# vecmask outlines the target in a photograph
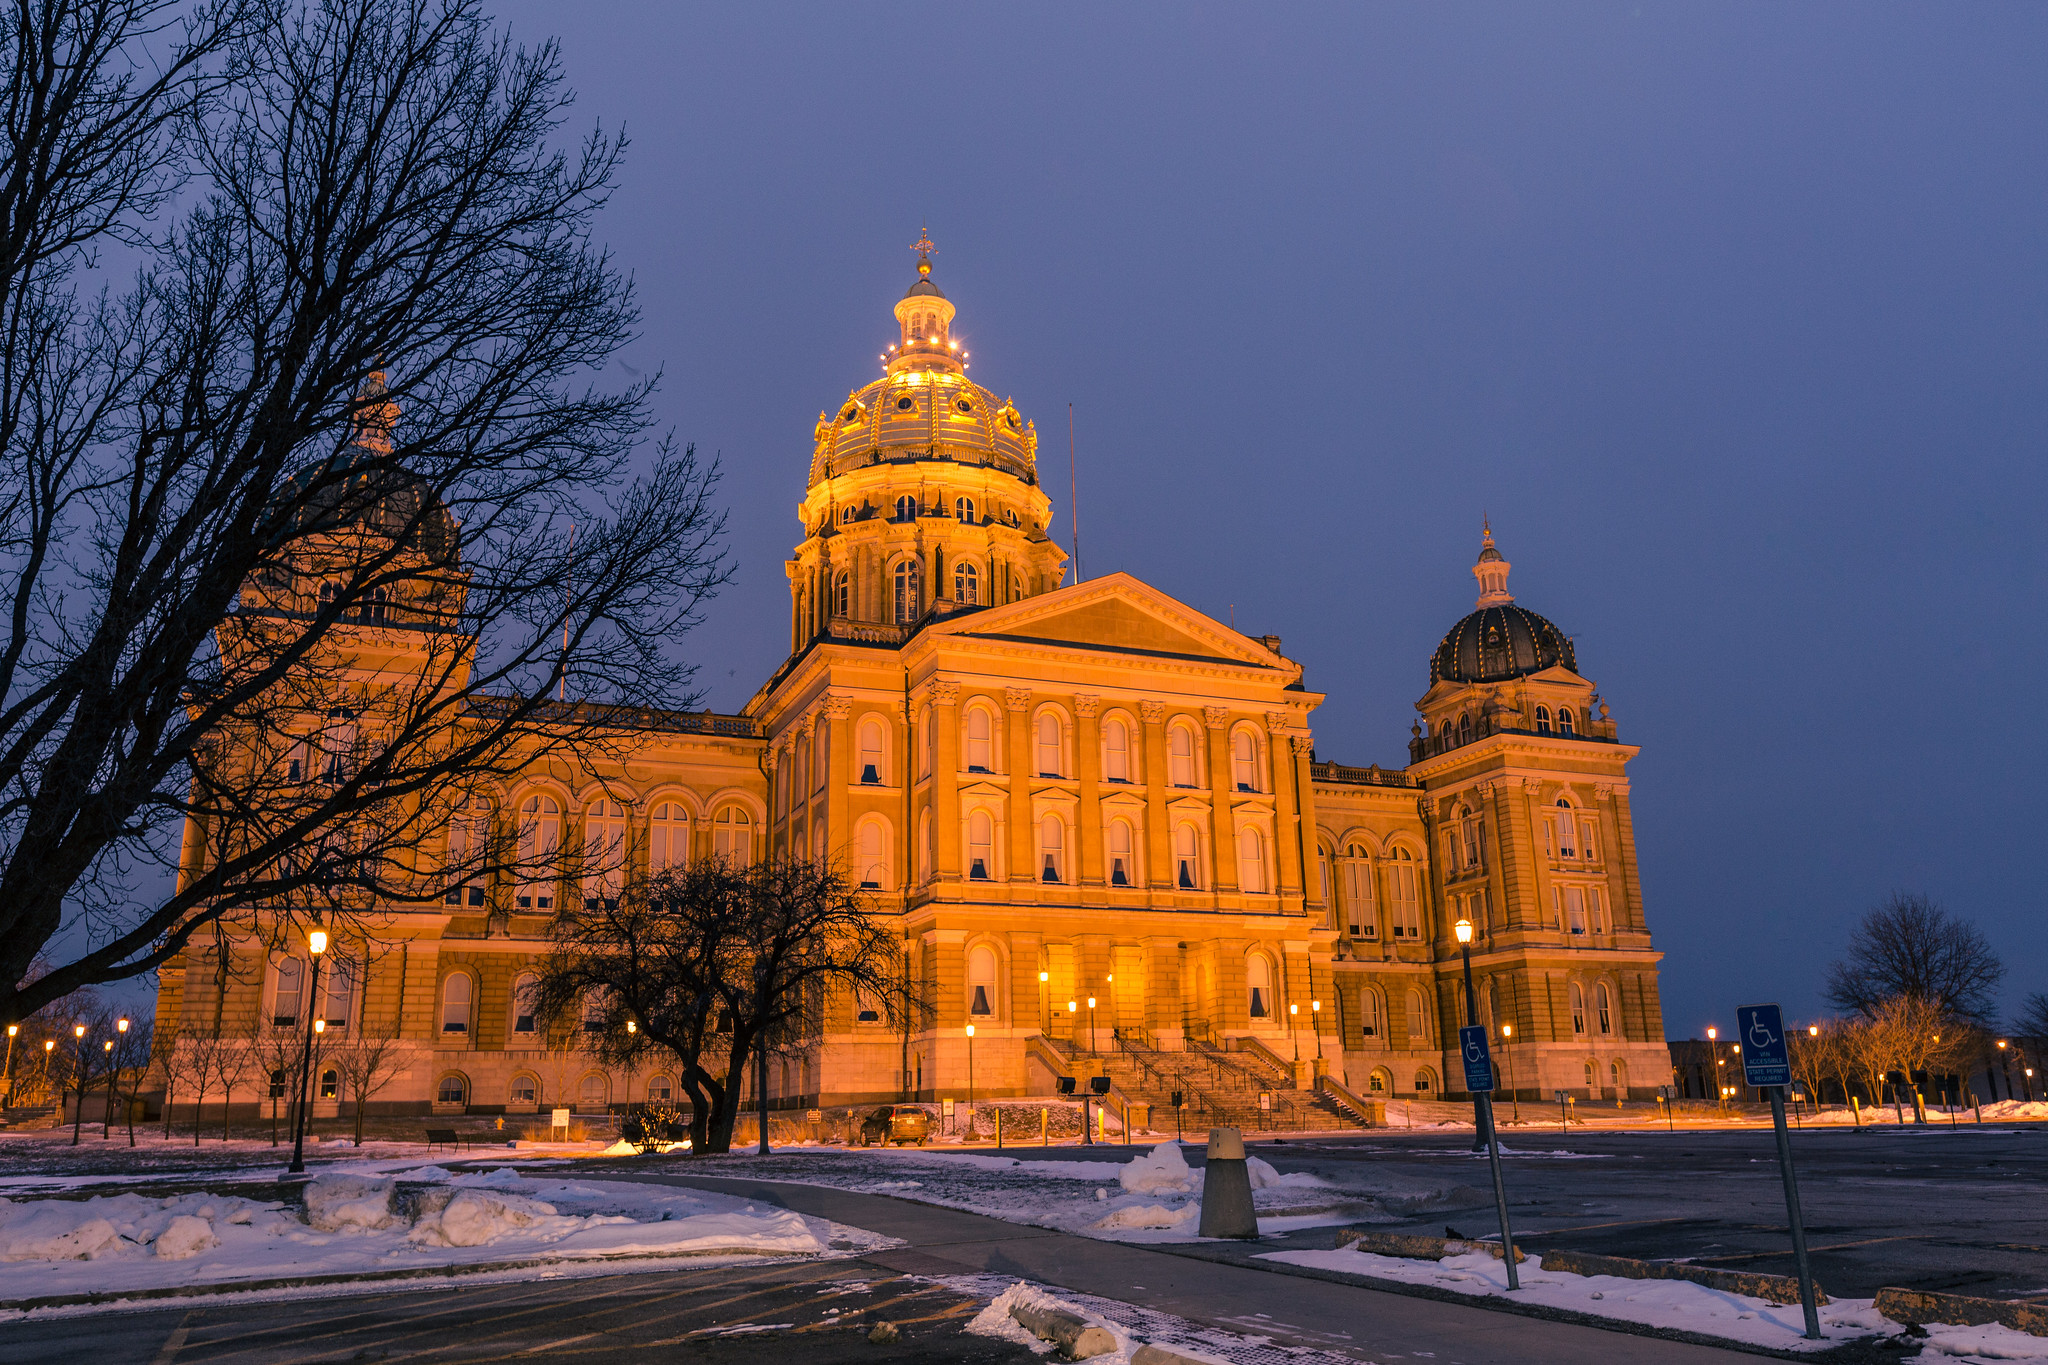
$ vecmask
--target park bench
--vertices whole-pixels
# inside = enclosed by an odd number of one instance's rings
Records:
[[[468,1139],[453,1128],[429,1128],[424,1131],[430,1153],[437,1145],[445,1145],[455,1149],[471,1145]]]

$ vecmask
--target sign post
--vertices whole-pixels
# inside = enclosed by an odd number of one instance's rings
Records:
[[[1475,1097],[1487,1140],[1491,1173],[1502,1240],[1508,1290],[1519,1290],[1515,1248],[1512,1238],[1496,1127],[1492,1120],[1492,1096],[1495,1086],[1487,1030],[1483,1025],[1459,1028],[1459,1040],[1467,1092]]]
[[[1775,1135],[1793,1242],[1807,1338],[1818,1341],[1821,1337],[1801,1207],[1786,1123],[1785,1096],[1792,1081],[1788,1042],[1779,1005],[1774,1003],[1738,1007],[1737,1020],[1746,1085],[1767,1091],[1772,1108]]]

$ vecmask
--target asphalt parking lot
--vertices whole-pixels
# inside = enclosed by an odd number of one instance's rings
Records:
[[[1816,1279],[1830,1294],[1867,1298],[1886,1285],[2003,1298],[2048,1299],[2048,1126],[1961,1124],[1919,1128],[1805,1129],[1792,1137]],[[1773,1136],[1768,1128],[1731,1131],[1556,1132],[1522,1128],[1506,1136],[1505,1176],[1517,1242],[1529,1251],[1552,1247],[1789,1275],[1794,1266]],[[1472,1187],[1487,1189],[1485,1159],[1470,1152],[1471,1135],[1387,1132],[1259,1144],[1257,1151],[1281,1170],[1308,1170],[1339,1181],[1354,1163],[1383,1163],[1422,1170],[1467,1169]],[[1494,1236],[1498,1231],[1490,1201],[1485,1207],[1415,1218],[1386,1230]],[[1312,1246],[1314,1231],[1287,1238]]]

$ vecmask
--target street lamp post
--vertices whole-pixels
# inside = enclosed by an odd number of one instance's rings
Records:
[[[2006,1095],[2008,1099],[2012,1099],[2010,1073],[2007,1063],[2009,1043],[2007,1039],[1999,1039],[1996,1043],[2000,1074],[2005,1083]]]
[[[89,1072],[84,1044],[87,1028],[85,1024],[74,1024],[75,1050],[74,1064],[76,1073],[75,1082],[74,1135],[72,1145],[79,1145],[85,1085]]]
[[[1095,996],[1088,996],[1086,1002],[1087,1006],[1090,1012],[1090,1048],[1091,1056],[1097,1053],[1096,1014],[1097,1001]]]
[[[1045,1032],[1050,1036],[1051,1003],[1049,987],[1049,971],[1042,970],[1037,974],[1041,990],[1041,997],[1045,1020]]]
[[[102,1135],[103,1142],[110,1139],[111,1122],[116,1084],[115,1055],[115,1042],[112,1038],[103,1041],[103,1052],[108,1069],[106,1073],[107,1097],[103,1110]]]
[[[308,936],[308,948],[312,960],[308,997],[309,1022],[303,1042],[301,1071],[298,1093],[293,1157],[286,1173],[280,1178],[288,1180],[305,1174],[303,1147],[307,1127],[308,1087],[314,1033],[323,1020],[316,1022],[311,1016],[319,1014],[318,995],[318,980],[320,961],[328,945],[328,934],[322,929],[313,929]]]
[[[1319,1061],[1324,1060],[1324,1055],[1320,1032],[1319,1016],[1322,1002],[1318,999],[1313,999],[1311,1003],[1312,1015],[1312,1026],[1314,1027],[1317,1046],[1317,1057]]]
[[[4,1086],[5,1096],[4,1106],[11,1106],[13,1102],[12,1057],[19,1028],[19,1024],[8,1024],[7,1029],[7,1042],[4,1073],[0,1073],[0,1086]]]
[[[1473,925],[1469,919],[1461,918],[1454,924],[1454,933],[1461,950],[1468,1027],[1477,1027],[1476,998],[1470,963],[1470,946],[1473,936]],[[1473,1096],[1475,1119],[1475,1136],[1472,1150],[1478,1152],[1488,1150],[1489,1125],[1487,1121],[1487,1110],[1481,1095]]]
[[[967,1041],[968,1085],[969,1131],[970,1140],[974,1132],[975,1095],[974,1072],[974,1048],[975,1026],[971,1023],[965,1026],[965,1034]]]
[[[1289,1031],[1293,1044],[1293,1059],[1297,1066],[1300,1060],[1300,1053],[1298,1031],[1298,1003],[1289,1003]]]
[[[1519,1122],[1519,1102],[1512,1064],[1512,1054],[1509,1046],[1513,1032],[1513,1024],[1501,1024],[1501,1031],[1503,1042],[1503,1054],[1506,1061],[1509,1073],[1511,1104],[1514,1121]]]
[[[1710,1046],[1710,1051],[1717,1068],[1713,1075],[1717,1093],[1717,1104],[1723,1116],[1726,1114],[1727,1088],[1723,1080],[1721,1070],[1725,1063],[1719,1054],[1717,1045],[1718,1033],[1717,1027],[1709,1026],[1706,1031]]]

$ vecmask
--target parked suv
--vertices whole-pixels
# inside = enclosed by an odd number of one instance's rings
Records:
[[[927,1145],[930,1133],[930,1115],[925,1109],[912,1105],[894,1105],[875,1110],[862,1121],[859,1130],[859,1146],[911,1143],[921,1146]]]

